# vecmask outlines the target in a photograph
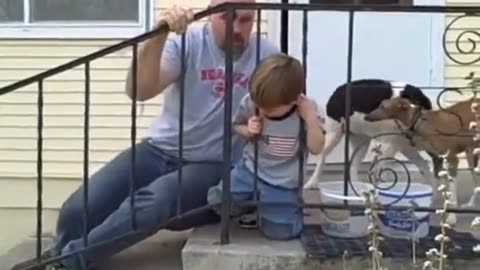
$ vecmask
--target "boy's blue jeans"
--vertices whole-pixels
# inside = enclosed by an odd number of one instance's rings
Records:
[[[294,205],[261,205],[257,208],[260,220],[257,223],[261,232],[269,239],[276,240],[288,240],[298,237],[303,228],[303,213],[301,208]],[[244,160],[241,160],[234,168],[231,173],[231,194],[233,208],[235,208],[235,203],[252,200],[254,196],[254,184],[255,176],[245,165]],[[259,201],[270,203],[289,203],[296,204],[298,200],[297,189],[288,189],[272,185],[258,178]],[[211,204],[219,203],[222,199],[222,182],[208,190],[208,202]],[[240,208],[238,214],[234,209],[232,215],[240,214],[242,211]]]
[[[130,185],[131,149],[127,149],[90,177],[89,185],[88,244],[93,245],[131,232],[130,198],[129,193]],[[179,190],[178,182],[177,160],[164,154],[157,148],[145,141],[136,145],[135,205],[137,230],[148,231],[165,222],[176,215],[177,201],[176,195]],[[217,184],[220,180],[222,172],[222,163],[188,163],[183,166],[182,197],[182,213],[202,206],[207,205],[207,193],[209,188]],[[83,249],[83,185],[67,199],[62,207],[57,224],[57,233],[56,252],[63,255]],[[66,258],[62,263],[70,270],[85,270],[92,266],[98,265],[115,254],[129,247],[155,233],[155,230],[124,239],[100,248],[96,248],[88,252]],[[186,217],[166,228],[170,230],[182,230],[218,222],[219,218],[213,210]]]

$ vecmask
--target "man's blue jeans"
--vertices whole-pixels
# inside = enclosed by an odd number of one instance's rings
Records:
[[[179,190],[178,182],[177,159],[167,156],[146,140],[136,145],[136,152],[135,205],[137,230],[150,232],[125,239],[101,248],[96,248],[91,251],[69,257],[62,262],[70,270],[85,270],[102,262],[117,253],[129,247],[155,233],[152,229],[168,220],[176,215],[177,201],[176,195]],[[130,185],[131,149],[126,149],[92,176],[89,182],[89,189],[88,244],[91,245],[121,236],[131,232],[130,198],[129,193]],[[222,172],[222,163],[188,163],[183,166],[182,189],[182,213],[206,205],[207,193],[209,188],[219,183]],[[64,255],[84,248],[83,237],[83,185],[67,199],[63,205],[59,215],[57,226],[57,235],[56,252]],[[212,210],[187,217],[166,228],[170,230],[184,230],[204,225],[218,222],[219,218]]]

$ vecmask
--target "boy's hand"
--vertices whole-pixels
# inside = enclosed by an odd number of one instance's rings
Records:
[[[299,98],[297,102],[298,111],[302,119],[306,122],[317,119],[317,111],[318,109],[316,103],[311,99],[302,94]]]
[[[256,116],[253,116],[248,119],[247,127],[248,133],[251,136],[249,137],[253,137],[260,133],[260,132],[262,128],[262,122],[260,117]]]

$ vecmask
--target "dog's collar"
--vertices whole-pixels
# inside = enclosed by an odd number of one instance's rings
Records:
[[[424,111],[422,110],[421,109],[419,113],[415,120],[412,124],[411,130],[412,132],[417,130],[424,124],[425,120],[424,115]]]
[[[411,125],[410,123],[409,130],[410,132],[414,132],[416,128],[418,128],[422,123],[424,119],[423,117],[424,115],[423,109],[420,107],[417,108],[419,109],[416,109],[414,114],[412,118]]]
[[[403,135],[409,140],[411,145],[415,147],[414,136],[416,132],[416,131],[423,123],[424,118],[423,117],[424,113],[422,108],[418,106],[418,109],[416,109],[409,126],[408,126],[406,130],[402,129],[402,127],[398,122],[398,120],[394,120],[397,126]]]

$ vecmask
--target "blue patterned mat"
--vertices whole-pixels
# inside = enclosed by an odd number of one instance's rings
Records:
[[[305,229],[301,236],[301,240],[303,247],[309,256],[322,259],[331,258],[338,258],[342,256],[345,250],[352,256],[364,256],[369,255],[367,241],[368,243],[368,237],[350,239],[340,238],[324,235],[320,225],[306,225]],[[449,235],[451,241],[448,245],[447,253],[450,257],[468,259],[475,257],[479,257],[480,255],[473,252],[473,247],[480,244],[479,240],[474,239],[470,233],[456,232],[450,230]],[[409,240],[386,238],[380,245],[380,249],[383,253],[385,257],[395,258],[408,257],[412,257],[412,242]],[[416,244],[416,253],[418,258],[424,258],[426,252],[432,248],[438,248],[439,244],[434,241],[434,237],[441,232],[439,227],[430,227],[430,231],[429,235]]]

